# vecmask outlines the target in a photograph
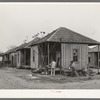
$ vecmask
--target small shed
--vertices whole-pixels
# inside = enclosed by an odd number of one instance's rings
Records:
[[[68,68],[70,64],[70,63],[72,60],[75,61],[77,68],[77,69],[81,69],[85,67],[87,67],[88,63],[88,46],[97,45],[99,45],[100,43],[92,39],[82,35],[67,28],[61,27],[57,29],[47,35],[35,43],[34,42],[31,46],[31,68],[33,68],[46,67],[44,66],[50,64],[52,60],[55,60],[57,63],[57,67]]]

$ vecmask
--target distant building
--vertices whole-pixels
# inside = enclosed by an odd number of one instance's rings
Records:
[[[89,49],[89,66],[94,67],[98,67],[98,62],[100,67],[100,45],[98,49],[98,46],[94,46],[96,47]]]

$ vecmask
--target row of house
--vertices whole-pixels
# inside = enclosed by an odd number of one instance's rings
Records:
[[[90,46],[96,45],[99,46],[100,44],[100,42],[99,42],[87,37],[73,31],[63,27],[60,27],[42,38],[39,38],[37,37],[28,43],[23,44],[17,47],[6,52],[5,53],[3,56],[3,61],[5,65],[6,66],[10,66],[19,68],[21,67],[30,68],[34,68],[45,67],[45,66],[50,64],[52,60],[55,60],[57,63],[57,67],[68,68],[72,60],[75,61],[77,68],[77,69],[81,69],[85,67],[90,64],[89,59],[90,55],[91,56],[90,52],[88,48]]]

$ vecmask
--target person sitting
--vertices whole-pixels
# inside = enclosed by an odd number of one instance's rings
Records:
[[[75,62],[73,61],[71,61],[69,68],[70,70],[71,68],[71,76],[76,76],[74,75],[79,76],[75,68]]]
[[[48,75],[49,70],[50,66],[48,65],[46,65],[46,75]]]

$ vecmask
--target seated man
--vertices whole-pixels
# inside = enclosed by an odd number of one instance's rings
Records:
[[[75,76],[73,75],[79,76],[75,68],[76,66],[75,67],[75,62],[73,61],[71,61],[69,68],[70,69],[72,70],[71,76]]]

